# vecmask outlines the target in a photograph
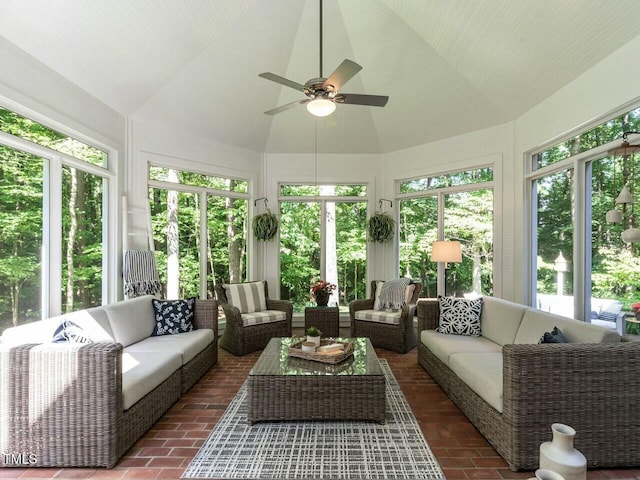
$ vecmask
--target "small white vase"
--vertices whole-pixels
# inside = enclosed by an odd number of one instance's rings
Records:
[[[558,423],[555,423],[551,425],[552,431],[552,441],[542,443],[540,447],[540,469],[550,470],[559,474],[566,480],[586,480],[586,459],[584,455],[575,448],[573,444],[576,431],[570,426]]]
[[[307,335],[307,342],[313,342],[318,348],[320,345],[320,343],[321,337],[319,336],[312,337]]]

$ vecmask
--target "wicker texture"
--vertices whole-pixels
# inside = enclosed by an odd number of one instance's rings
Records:
[[[350,321],[350,336],[355,337],[368,337],[374,346],[383,348],[405,354],[417,345],[417,338],[413,323],[416,304],[422,289],[422,283],[412,282],[415,286],[411,301],[403,307],[398,325],[394,325],[355,319],[355,313],[360,310],[373,310],[377,281],[371,281],[371,298],[363,300],[355,300],[349,303]]]
[[[318,328],[322,333],[323,337],[339,337],[339,307],[307,307],[305,310],[305,330],[312,326]]]
[[[613,344],[529,344],[507,345],[503,346],[503,413],[498,412],[484,401],[421,343],[418,348],[418,361],[507,462],[512,470],[535,469],[539,464],[539,445],[551,439],[551,424],[555,422],[566,423],[576,429],[575,446],[586,456],[589,467],[630,467],[640,465],[640,424],[638,420],[637,401],[640,396],[640,342],[622,342]],[[418,303],[419,325],[437,325],[437,301],[422,301]]]
[[[346,375],[308,374],[294,375],[264,374],[258,375],[252,370],[247,381],[247,395],[248,407],[247,418],[250,423],[261,421],[306,420],[372,420],[383,424],[385,420],[385,377],[373,348],[368,344],[366,362],[377,363],[379,368],[376,374],[364,375]],[[272,364],[276,366],[280,364],[280,339],[274,339],[272,344],[263,352],[256,365]],[[307,363],[311,370],[317,362],[295,359]],[[324,364],[320,364],[323,372],[326,371]]]
[[[214,340],[206,349],[126,411],[122,409],[122,345],[118,343],[94,343],[83,345],[31,344],[0,351],[2,366],[8,357],[11,366],[9,378],[0,378],[2,390],[9,392],[7,406],[0,405],[1,420],[8,422],[1,430],[0,445],[4,452],[33,453],[37,460],[34,467],[113,467],[119,459],[180,397],[185,385],[191,384],[215,363],[217,356],[217,312],[215,299],[196,302],[195,322],[197,327],[212,326],[214,330]]]
[[[264,348],[271,338],[291,336],[292,328],[293,305],[290,301],[269,299],[267,282],[265,280],[265,294],[267,301],[267,309],[285,311],[287,320],[256,325],[244,326],[239,309],[228,304],[224,288],[220,285],[215,285],[216,296],[224,312],[226,323],[224,331],[220,341],[220,346],[236,356],[241,356]]]

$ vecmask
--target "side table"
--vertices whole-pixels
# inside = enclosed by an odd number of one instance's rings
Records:
[[[322,333],[323,337],[339,337],[339,307],[305,307],[305,333],[307,328],[313,326],[319,329]]]

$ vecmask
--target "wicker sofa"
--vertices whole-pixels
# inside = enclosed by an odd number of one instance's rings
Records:
[[[217,305],[215,300],[196,300],[194,312],[194,331],[170,335],[152,336],[155,318],[150,295],[105,306],[93,308],[8,329],[2,335],[0,345],[0,453],[0,467],[25,466],[22,461],[16,463],[14,459],[28,458],[31,467],[113,467],[121,456],[217,361]],[[53,334],[64,317],[85,331],[94,343],[52,343]]]
[[[503,458],[512,470],[535,469],[539,464],[539,447],[542,442],[550,440],[552,422],[567,423],[577,430],[575,445],[586,456],[589,467],[627,467],[639,465],[640,424],[637,404],[640,394],[640,342],[627,341],[613,330],[562,317],[496,298],[483,297],[481,320],[482,336],[474,337],[438,333],[439,305],[436,299],[421,299],[417,305],[419,333],[418,362],[428,372]],[[561,329],[569,343],[557,344],[538,344],[539,338],[555,326]]]

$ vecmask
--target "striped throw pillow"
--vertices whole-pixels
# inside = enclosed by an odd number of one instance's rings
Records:
[[[241,313],[251,313],[267,310],[264,282],[259,282],[254,282],[238,284],[229,284],[223,285],[227,298],[229,304],[239,309]]]

